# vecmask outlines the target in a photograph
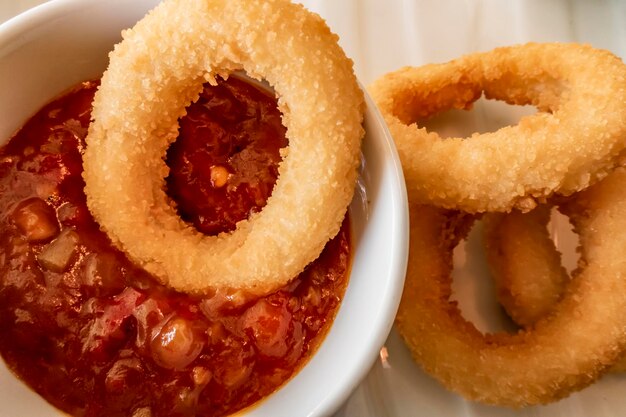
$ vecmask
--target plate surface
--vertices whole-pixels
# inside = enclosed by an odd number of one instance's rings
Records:
[[[615,1],[515,1],[479,0],[455,1],[401,0],[385,2],[373,0],[338,1],[304,1],[308,7],[322,15],[337,32],[346,51],[355,61],[357,74],[363,83],[369,84],[384,73],[405,66],[447,61],[466,53],[532,41],[542,42],[553,41],[588,43],[596,47],[608,49],[622,58],[626,58],[626,3]],[[457,417],[474,416],[489,417],[622,416],[626,409],[626,375],[608,375],[592,386],[558,403],[519,410],[485,406],[468,402],[444,389],[416,366],[395,329],[390,335],[378,361],[365,380],[335,417]],[[495,294],[488,281],[479,227],[472,231],[467,243],[455,250],[454,292],[465,316],[483,330],[495,330],[505,328],[508,322],[494,301]],[[473,110],[462,115],[449,113],[444,120],[454,119],[454,127],[439,122],[431,127],[447,136],[489,131],[514,123],[530,109],[480,101]],[[566,221],[559,219],[552,226],[560,244],[570,251],[563,261],[571,267],[576,261],[572,251],[572,236]]]
[[[515,0],[505,2],[497,0],[388,0],[304,0],[303,4],[322,15],[341,39],[341,44],[353,59],[358,77],[365,86],[384,73],[406,65],[419,65],[432,62],[444,62],[465,53],[531,41],[571,41],[589,43],[596,47],[609,49],[622,58],[626,58],[626,2],[615,1]],[[335,417],[429,417],[433,416],[530,417],[583,416],[606,417],[623,415],[626,409],[626,375],[609,375],[585,390],[555,404],[521,410],[512,410],[469,403],[442,388],[414,364],[397,333],[392,331],[378,361],[363,382]],[[464,314],[482,329],[497,329],[507,325],[506,320],[494,302],[493,289],[489,287],[478,227],[472,233],[466,244],[455,251],[455,296],[460,302]],[[482,102],[471,112],[457,119],[459,123],[445,134],[463,134],[473,131],[488,131],[516,121],[527,109]],[[0,1],[0,21],[43,1],[39,0]],[[560,242],[571,248],[572,238],[564,221],[560,220],[553,226]],[[571,266],[575,261],[572,255],[564,261]]]

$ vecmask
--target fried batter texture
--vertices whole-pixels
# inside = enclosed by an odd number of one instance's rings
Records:
[[[494,279],[498,301],[516,324],[528,328],[549,312],[562,296],[570,279],[568,274],[561,262],[561,255],[556,248],[547,228],[551,212],[551,205],[541,205],[530,212],[492,213],[486,214],[483,218],[485,244],[488,263]]]
[[[419,199],[411,198],[411,240],[407,279],[397,318],[397,327],[418,363],[445,386],[469,399],[491,404],[517,407],[552,402],[592,383],[617,360],[626,347],[626,257],[626,234],[621,232],[625,230],[626,208],[626,173],[621,170],[596,185],[574,196],[563,208],[572,219],[580,236],[582,265],[566,287],[562,296],[549,313],[542,316],[528,329],[515,334],[503,333],[483,334],[463,318],[456,304],[450,300],[451,290],[452,250],[467,230],[467,215],[416,203]],[[409,174],[407,181],[412,183],[418,179]]]
[[[84,157],[84,176],[89,209],[109,237],[136,262],[170,286],[188,293],[237,290],[256,295],[268,293],[284,285],[319,255],[326,242],[338,232],[354,190],[362,135],[363,96],[353,72],[352,63],[337,44],[337,38],[319,17],[286,0],[250,1],[240,0],[165,0],[132,29],[124,32],[124,39],[110,55],[110,63],[94,102],[93,116]],[[214,237],[204,236],[181,220],[164,190],[168,169],[164,161],[165,150],[177,138],[178,118],[185,114],[185,107],[197,98],[205,81],[211,81],[241,69],[251,77],[268,81],[276,91],[289,141],[273,193],[263,211],[238,224],[234,232]]]
[[[465,56],[447,63],[404,68],[383,76],[371,86],[370,90],[395,138],[405,173],[414,179],[411,184],[417,202],[474,213],[488,211],[508,211],[513,208],[527,211],[553,194],[569,195],[594,183],[605,176],[617,165],[619,153],[626,145],[626,65],[610,52],[579,44],[541,44],[529,43]],[[517,125],[505,127],[495,132],[475,134],[468,138],[443,138],[418,125],[419,121],[449,109],[468,109],[484,92],[485,98],[502,100],[510,104],[536,106],[539,112],[521,119]]]
[[[370,87],[397,145],[407,184],[411,212],[409,261],[404,290],[396,320],[397,328],[418,364],[446,387],[468,399],[494,405],[517,407],[553,402],[591,384],[619,360],[626,349],[626,236],[626,171],[619,167],[626,144],[626,65],[612,53],[577,44],[543,44],[529,43],[465,56],[444,64],[432,64],[417,68],[408,67],[384,76]],[[452,249],[464,238],[474,219],[481,217],[494,220],[486,226],[490,235],[490,262],[498,273],[497,294],[511,316],[524,326],[516,333],[483,334],[463,317],[456,303],[451,300]],[[536,106],[538,112],[496,132],[475,134],[468,138],[443,138],[418,126],[421,121],[447,109],[468,109],[483,93],[487,99],[502,100],[510,104]],[[572,220],[580,239],[581,262],[570,278],[561,265],[559,256],[545,229],[550,210],[542,206],[519,221],[520,213],[498,214],[515,210],[528,212],[541,203],[558,200],[559,208]]]
[[[498,301],[516,324],[529,329],[542,317],[551,314],[554,307],[565,293],[570,277],[561,263],[561,256],[547,228],[551,206],[543,205],[528,213],[512,212],[507,214],[495,213],[484,216],[483,220],[488,261],[496,287]],[[612,372],[626,372],[626,357],[622,356],[611,368]],[[577,217],[573,215],[572,220],[576,221]]]

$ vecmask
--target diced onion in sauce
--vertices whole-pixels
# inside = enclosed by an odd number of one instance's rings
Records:
[[[75,253],[76,253],[79,240],[78,234],[73,229],[66,229],[61,232],[57,238],[43,248],[37,258],[38,261],[41,266],[46,269],[55,272],[62,272],[66,270],[70,264]]]

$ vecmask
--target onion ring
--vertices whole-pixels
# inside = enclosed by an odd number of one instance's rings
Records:
[[[509,213],[489,213],[484,216],[484,236],[488,263],[494,280],[498,301],[516,324],[525,327],[530,327],[543,316],[547,314],[561,298],[570,279],[568,274],[561,262],[561,255],[556,248],[547,228],[551,212],[549,205],[541,205],[526,214],[516,211]]]
[[[527,211],[552,194],[569,195],[584,188],[602,178],[618,164],[619,153],[626,145],[626,65],[617,57],[609,52],[578,44],[530,44],[500,48],[487,52],[471,54],[444,64],[431,64],[416,68],[408,67],[385,75],[370,87],[370,92],[380,108],[394,137],[399,138],[398,149],[405,173],[415,179],[411,185],[414,195],[420,202],[469,212],[506,211],[515,208]],[[473,135],[469,138],[442,138],[437,134],[420,127],[414,122],[451,108],[466,109],[483,94],[487,97],[518,105],[532,104],[538,108],[539,113],[522,118],[517,125],[505,127],[495,132]]]
[[[412,197],[409,266],[404,291],[397,318],[398,329],[419,364],[444,385],[470,399],[496,405],[523,406],[551,402],[592,383],[615,361],[626,347],[626,280],[622,279],[626,274],[626,234],[622,233],[626,225],[626,173],[617,171],[602,182],[574,196],[568,204],[568,215],[575,217],[581,244],[584,265],[567,285],[566,292],[550,314],[539,319],[531,329],[514,334],[502,333],[484,335],[462,317],[456,303],[450,301],[451,289],[452,249],[462,236],[458,229],[466,230],[464,215],[428,206],[417,205]],[[417,180],[409,175],[409,183]]]
[[[284,285],[319,255],[326,242],[338,232],[355,187],[362,134],[363,96],[354,75],[352,66],[323,20],[302,7],[284,0],[256,1],[165,0],[132,29],[124,32],[124,39],[110,55],[110,63],[94,102],[93,121],[90,127],[84,159],[86,190],[90,210],[108,236],[134,260],[165,283],[183,292],[204,293],[219,290],[239,290],[252,294],[266,294]],[[279,168],[279,177],[272,194],[261,212],[240,223],[234,232],[213,237],[202,235],[181,220],[164,190],[168,169],[163,159],[168,145],[177,138],[178,118],[185,114],[185,107],[197,97],[205,80],[214,83],[216,76],[224,76],[242,69],[251,77],[266,80],[276,91],[290,143]]]
[[[550,206],[543,205],[528,213],[511,212],[507,214],[495,213],[484,216],[484,234],[488,262],[497,291],[497,299],[506,312],[517,325],[529,329],[538,319],[551,313],[553,308],[565,293],[570,277],[561,262],[561,256],[547,228],[550,216]],[[622,356],[611,368],[612,372],[626,372],[626,356]]]

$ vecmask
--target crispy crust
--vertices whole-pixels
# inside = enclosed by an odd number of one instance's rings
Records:
[[[407,278],[397,318],[397,326],[417,362],[444,385],[470,399],[496,405],[521,406],[552,402],[592,383],[615,361],[626,347],[626,279],[626,234],[622,233],[626,226],[626,172],[620,169],[596,185],[574,196],[565,209],[568,215],[574,219],[580,239],[584,266],[571,280],[565,293],[552,312],[538,320],[532,329],[515,334],[501,333],[484,335],[462,317],[455,303],[450,301],[452,250],[461,237],[458,225],[463,225],[464,218],[455,213],[432,207],[416,205],[414,198],[411,209],[411,243]],[[414,182],[416,178],[409,176],[407,181]]]
[[[337,233],[354,190],[362,134],[363,98],[352,69],[352,65],[323,21],[300,6],[281,0],[254,2],[243,0],[165,0],[132,29],[124,32],[124,39],[110,55],[110,64],[94,101],[93,120],[89,131],[84,159],[86,190],[90,210],[110,238],[133,259],[168,285],[185,292],[202,293],[223,289],[259,294],[268,293],[285,284],[318,256],[326,242]],[[239,224],[234,232],[214,237],[203,236],[180,219],[164,190],[168,169],[163,159],[168,146],[177,136],[178,118],[184,114],[186,105],[196,99],[204,81],[241,69],[254,78],[265,78],[276,90],[290,143],[279,169],[279,177],[272,195],[261,213]]]
[[[565,293],[570,277],[561,263],[561,255],[547,229],[551,206],[543,205],[528,213],[488,214],[483,218],[488,261],[497,290],[498,301],[515,323],[528,329],[542,317],[548,315]],[[612,372],[626,372],[626,357],[622,356],[611,368]]]
[[[569,195],[590,185],[607,175],[617,164],[620,151],[626,146],[626,64],[609,52],[578,44],[531,44],[500,48],[487,52],[471,54],[444,64],[432,64],[417,68],[409,67],[385,75],[370,87],[370,91],[381,110],[397,143],[404,170],[415,179],[410,186],[419,202],[470,212],[505,211],[515,208],[527,211],[552,194]],[[495,132],[473,135],[469,138],[441,138],[438,134],[419,127],[415,122],[445,110],[469,108],[484,92],[486,97],[505,101],[511,104],[536,106],[540,113],[522,118],[516,126],[505,127]]]
[[[569,275],[561,263],[561,255],[556,248],[547,228],[550,217],[550,205],[542,205],[527,213],[514,212],[508,213],[488,213],[483,217],[485,245],[488,263],[495,283],[498,301],[515,323],[521,326],[529,327],[551,310],[561,297],[569,280]]]

